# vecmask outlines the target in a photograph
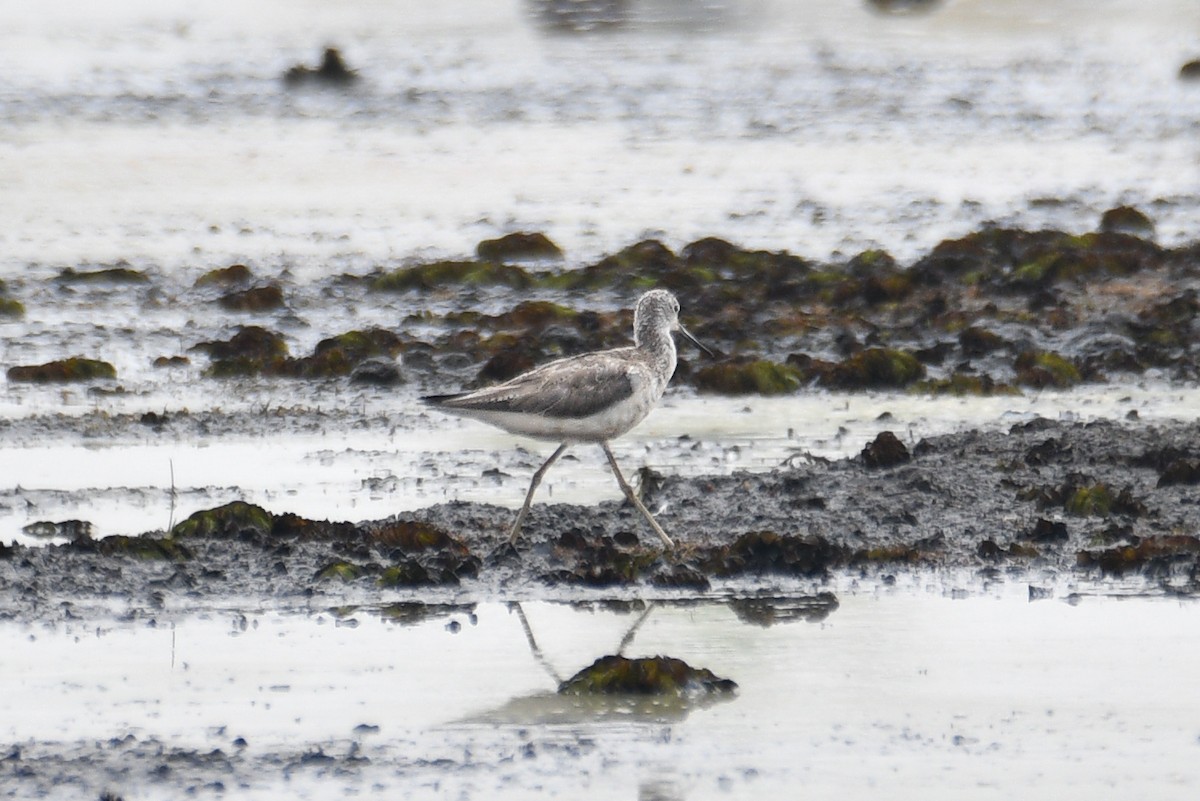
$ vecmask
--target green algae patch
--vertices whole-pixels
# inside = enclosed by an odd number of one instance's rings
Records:
[[[194,288],[200,288],[212,286],[225,287],[230,287],[248,284],[254,278],[251,269],[243,264],[235,264],[227,267],[211,270],[200,276],[194,283]]]
[[[693,382],[700,391],[729,395],[760,394],[765,395],[778,395],[791,393],[800,388],[803,378],[801,371],[790,365],[762,359],[746,362],[728,361],[704,367],[696,371]]]
[[[68,284],[90,284],[99,283],[122,284],[141,284],[146,283],[150,280],[144,273],[127,267],[113,267],[98,270],[78,271],[71,268],[64,269],[56,278],[59,283]]]
[[[1076,516],[1090,516],[1107,517],[1112,513],[1117,497],[1105,483],[1096,483],[1091,485],[1077,488],[1066,501],[1064,509],[1070,514]]]
[[[397,564],[384,568],[376,580],[377,585],[382,588],[410,587],[427,585],[435,583],[429,571],[420,563],[412,558]]]
[[[115,379],[117,375],[115,368],[109,363],[104,361],[79,357],[73,357],[32,366],[16,366],[9,368],[6,375],[9,381],[33,383],[68,383]]]
[[[497,285],[517,289],[528,288],[534,284],[534,278],[525,270],[516,266],[487,261],[438,261],[394,270],[377,277],[371,284],[372,290],[389,292],[404,292],[415,289],[428,290],[457,285]]]
[[[1017,383],[1039,389],[1048,388],[1068,388],[1074,386],[1082,381],[1082,375],[1078,367],[1070,360],[1053,352],[1041,351],[1025,351],[1016,358],[1014,365]]]
[[[147,536],[132,536],[116,535],[94,541],[96,551],[105,556],[126,556],[142,561],[158,561],[183,562],[192,558],[192,552],[172,537],[162,538]]]
[[[712,269],[703,265],[689,265],[659,240],[650,239],[635,243],[580,270],[567,271],[556,275],[548,275],[543,278],[543,286],[559,289],[584,289],[615,288],[639,292],[658,286],[662,286],[677,290],[710,284],[718,278]]]
[[[319,341],[312,354],[303,358],[282,360],[269,366],[267,372],[280,375],[309,378],[323,378],[349,375],[357,366],[368,359],[379,357],[394,357],[403,350],[403,343],[398,335],[385,329],[373,328],[348,332]]]
[[[350,583],[365,575],[365,569],[359,565],[343,560],[338,560],[328,564],[317,570],[314,576],[314,581],[320,582],[331,581]]]
[[[14,298],[4,297],[0,296],[0,318],[19,318],[24,316],[25,310],[24,304]]]
[[[476,254],[482,261],[498,262],[551,260],[562,260],[564,254],[560,248],[544,234],[539,232],[516,232],[498,238],[483,240],[476,246]]]
[[[565,695],[654,695],[684,697],[733,693],[738,685],[731,680],[720,678],[707,669],[690,667],[684,660],[663,656],[632,659],[617,655],[600,657],[591,665],[560,684],[557,693]]]
[[[218,538],[241,537],[264,537],[270,534],[276,517],[259,506],[240,501],[235,501],[213,509],[196,512],[175,526],[171,533],[173,537],[205,537]]]
[[[818,372],[819,384],[832,389],[847,390],[904,388],[925,377],[927,371],[916,356],[906,351],[888,348],[869,348],[849,356],[844,360]]]
[[[369,537],[378,545],[400,549],[406,552],[432,551],[448,551],[461,554],[469,553],[467,546],[440,528],[431,524],[419,521],[395,521],[371,532]]]

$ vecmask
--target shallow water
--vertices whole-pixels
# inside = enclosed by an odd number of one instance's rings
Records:
[[[453,3],[118,0],[103,4],[61,0],[51,13],[36,3],[0,5],[0,49],[11,57],[0,90],[0,277],[27,314],[0,322],[0,365],[33,364],[79,353],[113,362],[122,388],[4,386],[0,391],[0,542],[31,542],[19,529],[33,520],[89,519],[99,535],[155,529],[236,497],[315,518],[365,520],[454,498],[516,505],[544,451],[474,423],[435,417],[416,408],[413,384],[394,392],[292,382],[217,382],[202,377],[202,365],[158,371],[150,363],[253,322],[284,331],[296,355],[328,336],[374,325],[392,328],[427,306],[489,308],[490,297],[357,297],[335,279],[426,258],[470,256],[477,241],[517,229],[542,229],[563,247],[571,269],[651,235],[675,248],[704,235],[826,260],[881,246],[905,262],[986,222],[1087,232],[1117,203],[1142,206],[1166,247],[1194,240],[1199,208],[1194,86],[1176,79],[1180,64],[1196,56],[1200,6],[1191,0],[946,1],[931,15],[875,15],[862,2],[712,1],[689,17],[671,0],[636,3],[626,26],[597,36],[546,32],[525,3],[469,0]],[[469,608],[301,609],[254,597],[194,610],[185,595],[163,594],[163,609],[128,609],[52,626],[0,621],[0,741],[18,748],[1,757],[0,795],[93,799],[106,787],[128,797],[322,798],[350,793],[415,797],[715,798],[834,797],[1010,798],[1195,797],[1200,778],[1192,668],[1200,655],[1195,603],[1075,596],[1068,582],[1034,604],[1024,583],[986,588],[940,575],[908,574],[895,589],[839,585],[840,607],[821,622],[746,624],[729,603],[656,604],[627,653],[675,655],[740,683],[735,700],[693,708],[567,708],[550,696],[557,680],[616,648],[638,614],[543,602],[534,586],[522,604],[546,664],[532,652],[515,610],[495,598]],[[882,428],[909,440],[968,427],[1003,428],[1032,416],[1157,420],[1195,417],[1197,387],[1146,382],[969,401],[894,395],[815,395],[727,400],[676,395],[615,447],[628,473],[645,464],[672,476],[769,469],[792,460],[853,455]],[[227,312],[191,285],[203,272],[239,261],[286,290],[287,309],[254,317]],[[538,499],[590,503],[619,497],[596,448],[577,448],[551,472]],[[291,64],[314,61],[325,44],[337,44],[364,79],[353,91],[285,91],[280,78]],[[125,261],[151,278],[147,286],[60,286],[56,275]],[[184,422],[161,433],[121,417],[150,411]],[[573,297],[579,308],[616,308],[630,298]]]
[[[596,36],[555,35],[538,27],[527,3],[471,0],[447,9],[412,3],[258,3],[253,14],[230,0],[107,3],[103,14],[76,0],[52,15],[10,3],[0,14],[0,47],[19,57],[0,94],[0,112],[9,122],[0,144],[6,191],[0,195],[5,272],[26,265],[144,258],[175,271],[231,259],[290,266],[311,277],[331,263],[386,261],[425,253],[468,254],[477,240],[519,227],[544,228],[580,264],[657,231],[675,246],[707,234],[818,257],[879,246],[905,258],[989,219],[1091,231],[1103,210],[1122,201],[1148,206],[1166,243],[1193,238],[1197,206],[1193,87],[1175,78],[1181,64],[1194,56],[1200,9],[1189,0],[1109,0],[1101,6],[1081,0],[943,3],[935,13],[906,17],[872,14],[866,2],[709,2],[690,20],[679,10],[696,4],[640,2],[625,28]],[[313,62],[325,43],[339,44],[364,78],[353,91],[286,92],[280,78],[289,65]]]
[[[381,518],[449,500],[476,501],[519,507],[531,475],[552,447],[506,434],[481,423],[408,410],[411,398],[373,394],[367,399],[356,393],[339,415],[319,416],[311,409],[283,419],[250,415],[250,423],[226,421],[238,431],[176,436],[157,435],[137,423],[122,431],[79,440],[79,426],[62,424],[31,428],[28,439],[13,437],[0,454],[0,474],[18,477],[15,489],[0,489],[0,542],[36,543],[20,529],[36,521],[82,519],[93,523],[95,536],[161,530],[194,512],[239,499],[317,519],[362,521]],[[778,398],[671,397],[641,425],[612,444],[627,475],[645,466],[669,476],[725,475],[737,470],[766,471],[813,458],[835,459],[855,455],[882,430],[891,430],[911,446],[924,437],[968,429],[1001,430],[1036,416],[1073,421],[1126,418],[1136,412],[1136,425],[1191,418],[1200,404],[1199,388],[1150,383],[1096,386],[1068,392],[1042,392],[1019,397],[955,398],[890,393],[862,394],[814,393]],[[537,501],[592,504],[622,497],[599,448],[578,444],[547,474]]]
[[[795,600],[655,605],[644,611],[532,602],[449,609],[406,624],[371,609],[294,612],[245,609],[196,615],[167,613],[159,622],[92,622],[43,627],[0,623],[0,738],[21,747],[34,770],[78,775],[56,798],[86,798],[107,786],[131,796],[182,797],[189,786],[217,780],[241,798],[327,798],[329,793],[383,792],[395,797],[574,797],[711,798],[781,797],[800,787],[819,797],[1089,798],[1135,787],[1142,798],[1191,798],[1200,779],[1199,739],[1190,670],[1200,656],[1195,602],[1067,596],[1031,603],[1023,586],[994,586],[965,599],[915,586],[845,592],[836,610],[821,620],[764,623],[744,621],[749,609],[785,611]],[[710,704],[567,704],[552,694],[558,681],[615,649],[637,623],[626,656],[669,654],[738,682],[737,697]],[[146,742],[168,754],[219,749],[233,762],[231,770],[197,767],[152,774],[165,757],[121,761]],[[75,757],[62,765],[35,761],[44,748]],[[540,651],[534,651],[521,626],[522,613]],[[105,775],[107,767],[131,766],[128,775]],[[319,750],[329,761],[300,759]]]

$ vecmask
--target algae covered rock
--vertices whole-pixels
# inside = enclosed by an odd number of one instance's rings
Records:
[[[200,276],[194,283],[194,288],[201,288],[210,286],[231,287],[248,284],[254,277],[249,267],[239,263],[209,271]]]
[[[401,549],[406,552],[435,551],[449,551],[460,554],[469,553],[468,548],[460,541],[438,526],[422,521],[391,521],[371,532],[371,537],[377,544]]]
[[[271,532],[276,517],[261,507],[241,501],[235,501],[213,509],[198,511],[176,525],[171,531],[172,537],[199,537],[224,538],[253,536],[264,537]]]
[[[104,361],[79,357],[73,357],[67,359],[53,361],[38,365],[24,366],[16,366],[9,368],[6,375],[9,381],[33,383],[65,383],[115,379],[118,375],[112,364]]]
[[[560,281],[567,288],[583,289],[592,288],[618,288],[640,291],[659,285],[674,289],[694,284],[706,278],[711,279],[711,274],[705,270],[700,270],[699,274],[693,274],[673,251],[657,239],[649,239],[635,243],[580,270],[564,274]]]
[[[141,284],[146,283],[150,280],[144,273],[125,266],[117,266],[95,270],[76,271],[72,268],[67,268],[61,271],[56,280],[63,284],[93,284],[98,283],[121,284]]]
[[[267,311],[282,308],[284,304],[283,292],[281,286],[274,284],[232,292],[221,297],[218,301],[223,308],[233,311]]]
[[[282,335],[257,326],[243,326],[229,340],[198,343],[193,349],[208,353],[213,360],[208,372],[210,376],[218,378],[257,375],[279,364],[287,357],[288,347]]]
[[[1100,222],[1100,231],[1104,232],[1129,234],[1137,236],[1153,236],[1155,228],[1153,221],[1145,214],[1136,208],[1128,206],[1120,206],[1103,212]]]
[[[731,680],[718,677],[708,669],[690,667],[684,660],[663,656],[632,659],[617,655],[600,657],[591,665],[560,684],[558,692],[565,695],[663,695],[681,697],[733,693],[738,685]]]
[[[386,273],[374,279],[370,286],[376,291],[403,292],[414,290],[429,290],[458,285],[496,285],[519,289],[532,286],[535,280],[529,273],[520,267],[488,261],[438,261],[430,263],[401,268]]]
[[[1031,350],[1023,352],[1016,360],[1014,366],[1018,383],[1039,389],[1050,388],[1067,388],[1082,382],[1082,376],[1079,369],[1071,360],[1051,352]]]
[[[351,374],[357,366],[370,359],[394,357],[404,348],[400,338],[392,332],[381,327],[347,332],[319,341],[311,355],[277,364],[275,373],[300,377],[315,378],[342,376]]]
[[[28,536],[40,539],[62,538],[74,540],[87,540],[92,538],[94,531],[94,527],[91,521],[72,519],[60,521],[36,521],[22,527],[22,532]]]
[[[404,377],[396,360],[383,357],[370,357],[356,364],[351,370],[349,377],[350,383],[387,387],[394,386],[404,383]]]
[[[4,283],[0,282],[0,318],[19,318],[24,316],[25,312],[24,304],[17,299],[6,296],[3,284]]]
[[[852,355],[818,374],[820,384],[829,388],[845,390],[903,388],[925,377],[926,369],[913,353],[891,348],[868,348]]]
[[[564,257],[562,250],[544,234],[539,232],[516,232],[494,239],[483,240],[476,246],[476,255],[481,260],[495,262],[553,260],[560,260]]]
[[[93,541],[95,550],[105,556],[125,556],[141,561],[185,562],[192,558],[192,552],[173,537],[160,537],[149,535],[134,536],[116,535]]]
[[[786,394],[796,391],[802,385],[802,373],[793,366],[762,359],[747,361],[728,360],[717,364],[703,367],[696,371],[694,378],[695,385],[700,391],[729,395],[755,394],[770,395]]]
[[[1200,484],[1200,459],[1193,459],[1179,458],[1171,461],[1163,468],[1155,487],[1160,488],[1178,485],[1193,485]]]
[[[336,560],[318,569],[314,575],[313,580],[317,582],[334,581],[345,583],[350,583],[365,575],[366,571],[362,566],[343,560]]]

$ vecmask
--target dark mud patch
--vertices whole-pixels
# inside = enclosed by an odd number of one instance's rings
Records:
[[[266,782],[283,784],[333,782],[350,783],[388,777],[398,771],[411,780],[432,780],[439,770],[471,768],[472,764],[444,759],[438,764],[403,754],[402,747],[416,753],[417,743],[401,739],[395,747],[380,743],[373,737],[381,727],[369,724],[359,725],[343,739],[273,748],[264,754],[255,742],[238,735],[235,724],[209,732],[209,745],[188,748],[165,740],[129,733],[104,740],[15,744],[0,753],[0,777],[19,788],[25,798],[60,798],[110,801],[155,797],[183,797],[216,798],[234,796],[262,788]],[[105,787],[99,794],[87,788]]]
[[[448,502],[387,520],[356,523],[312,520],[239,502],[196,513],[166,532],[7,548],[0,562],[0,616],[19,619],[85,614],[89,604],[119,601],[152,609],[232,597],[272,598],[284,603],[305,603],[313,597],[366,601],[460,602],[514,594],[572,597],[581,592],[693,597],[742,591],[787,593],[841,577],[870,576],[883,579],[905,570],[967,570],[988,578],[1039,574],[1074,580],[1144,579],[1150,592],[1200,593],[1200,509],[1191,484],[1161,482],[1159,462],[1173,464],[1200,442],[1200,423],[1139,427],[1113,422],[1070,424],[1038,419],[1002,432],[972,431],[905,444],[883,437],[852,459],[804,463],[770,472],[680,479],[667,477],[645,491],[645,501],[680,545],[672,552],[658,547],[634,509],[617,501],[591,506],[536,503],[515,550],[505,543],[513,511],[485,504]],[[909,460],[891,461],[872,454],[882,444],[909,452]]]

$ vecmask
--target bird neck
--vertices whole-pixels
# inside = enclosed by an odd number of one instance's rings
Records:
[[[647,327],[635,332],[635,342],[637,347],[647,353],[652,359],[657,370],[663,378],[664,382],[669,381],[676,368],[677,354],[674,340],[669,330],[663,327]]]

